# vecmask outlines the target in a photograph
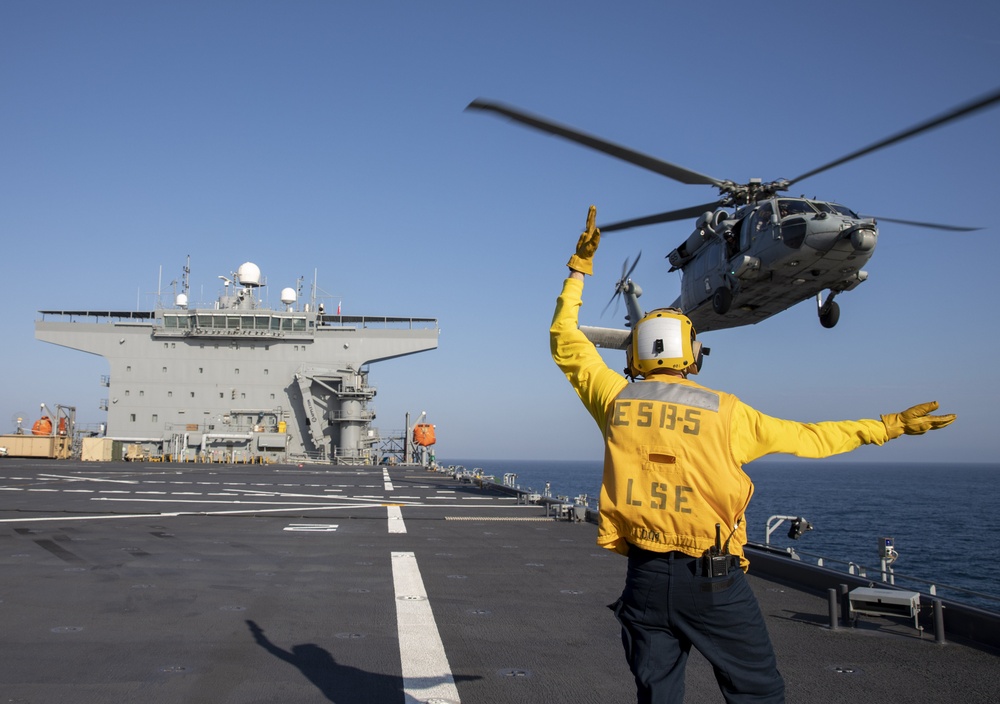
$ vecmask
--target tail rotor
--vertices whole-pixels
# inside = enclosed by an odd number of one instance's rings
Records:
[[[618,309],[618,305],[622,296],[637,297],[641,295],[642,291],[638,284],[631,280],[631,276],[635,269],[641,257],[641,250],[630,266],[628,257],[623,263],[621,277],[617,282],[615,286],[615,292],[602,312],[602,317],[614,302],[615,306],[615,314],[617,315]],[[633,322],[638,322],[629,320],[629,326]],[[631,309],[628,317],[631,318]]]

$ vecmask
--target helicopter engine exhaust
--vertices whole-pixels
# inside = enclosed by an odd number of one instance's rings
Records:
[[[719,235],[721,231],[723,222],[727,219],[729,214],[721,209],[714,212],[706,211],[697,220],[695,230],[684,243],[668,254],[668,260],[675,269],[683,266],[711,239]]]

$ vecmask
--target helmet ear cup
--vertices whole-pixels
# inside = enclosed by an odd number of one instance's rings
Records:
[[[633,342],[634,332],[630,334],[630,335],[627,341],[626,348],[626,365],[624,371],[625,375],[634,380],[640,374],[633,364]]]

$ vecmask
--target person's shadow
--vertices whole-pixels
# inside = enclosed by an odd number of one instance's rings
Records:
[[[272,655],[298,668],[306,678],[316,686],[329,701],[338,704],[368,704],[372,702],[402,702],[404,698],[402,677],[368,672],[354,667],[338,664],[328,651],[313,643],[294,645],[288,651],[280,648],[268,639],[258,624],[248,619],[247,624],[256,643]],[[477,677],[455,677],[456,681],[462,679],[480,679]]]

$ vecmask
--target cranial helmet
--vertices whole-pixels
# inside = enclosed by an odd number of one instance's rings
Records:
[[[697,374],[702,364],[702,346],[696,339],[696,334],[692,322],[677,309],[667,308],[650,311],[637,323],[632,332],[630,345],[627,350],[629,372],[632,377],[644,377],[657,370],[671,369],[690,374]]]

